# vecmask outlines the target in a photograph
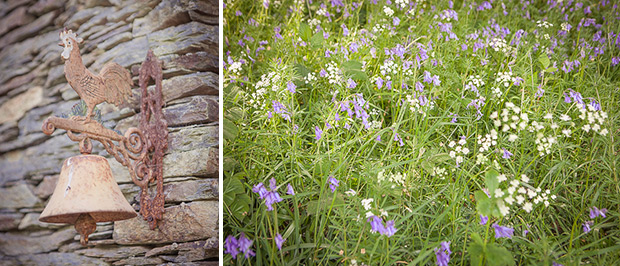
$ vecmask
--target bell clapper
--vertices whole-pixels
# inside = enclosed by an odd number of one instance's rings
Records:
[[[83,214],[80,214],[74,225],[77,232],[80,233],[80,243],[84,246],[86,246],[88,242],[88,236],[92,233],[96,231],[96,223],[95,221],[90,214],[86,213],[81,213]]]

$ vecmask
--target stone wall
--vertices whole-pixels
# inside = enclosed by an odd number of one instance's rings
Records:
[[[218,247],[218,71],[218,1],[170,0],[144,0],[132,1],[110,0],[13,0],[0,2],[0,265],[127,265],[184,264],[217,265]],[[67,114],[80,99],[67,83],[63,70],[59,33],[66,26],[85,40],[80,49],[86,68],[97,74],[106,62],[114,61],[132,72],[134,97],[123,109],[106,103],[98,105],[104,126],[124,133],[128,127],[138,127],[139,100],[138,69],[150,48],[163,63],[163,82],[164,114],[169,126],[169,147],[164,158],[165,214],[157,229],[151,230],[141,216],[128,220],[99,224],[86,247],[81,246],[78,235],[72,225],[40,223],[38,219],[56,185],[62,162],[68,157],[79,155],[78,144],[67,137],[64,130],[56,130],[52,136],[43,135],[40,127],[47,116]],[[139,187],[132,183],[127,169],[112,158],[108,161],[123,193],[134,209],[139,210]],[[93,154],[110,157],[99,143],[94,142]]]

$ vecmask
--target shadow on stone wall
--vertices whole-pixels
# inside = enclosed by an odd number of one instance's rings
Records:
[[[0,3],[0,260],[2,265],[22,264],[35,265],[127,265],[175,264],[191,262],[196,265],[216,265],[218,253],[218,74],[218,1],[173,0],[169,1],[143,0],[137,1],[103,0],[66,1],[56,0],[16,0]],[[166,208],[164,219],[156,230],[149,230],[148,225],[141,217],[113,223],[99,223],[86,248],[79,245],[79,236],[73,226],[41,223],[38,218],[55,187],[62,162],[67,158],[79,154],[78,144],[68,139],[63,130],[58,130],[50,137],[41,132],[42,123],[48,116],[66,114],[80,100],[74,90],[68,85],[63,72],[64,63],[60,56],[59,32],[65,27],[74,30],[85,42],[79,47],[86,67],[96,74],[108,61],[114,61],[131,71],[134,84],[132,100],[121,109],[106,103],[98,105],[105,126],[123,132],[130,127],[137,127],[140,98],[137,77],[138,69],[150,48],[163,63],[163,96],[165,104],[163,111],[169,127],[169,147],[164,159],[164,190],[166,194]],[[127,170],[107,154],[99,143],[94,142],[93,153],[108,157],[114,175],[126,198],[135,210],[139,210],[139,187],[132,183]]]

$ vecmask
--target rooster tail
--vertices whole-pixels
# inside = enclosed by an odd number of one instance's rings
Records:
[[[122,104],[128,100],[132,96],[131,89],[133,85],[129,71],[124,68],[118,64],[114,62],[110,62],[105,65],[101,70],[100,75],[106,88],[105,93],[105,97],[107,102],[115,105],[120,108]]]

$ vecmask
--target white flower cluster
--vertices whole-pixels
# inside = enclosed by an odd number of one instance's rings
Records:
[[[406,175],[399,173],[391,173],[386,179],[385,170],[385,169],[378,173],[378,175],[377,179],[380,183],[387,180],[389,182],[393,183],[392,188],[396,186],[393,184],[397,184],[403,186],[405,185],[405,181]]]
[[[591,130],[598,133],[603,136],[605,136],[609,133],[607,129],[602,127],[605,120],[608,116],[607,113],[601,110],[596,110],[593,105],[588,104],[586,108],[582,104],[578,104],[578,107],[580,114],[578,117],[582,120],[587,122],[581,127],[584,131],[588,132]]]
[[[404,9],[409,3],[409,1],[407,0],[395,0],[395,4],[398,6],[402,9]]]
[[[553,26],[553,24],[547,21],[541,21],[539,20],[535,23],[537,23],[537,27],[542,28],[548,28]]]
[[[557,137],[553,136],[546,136],[542,133],[538,132],[540,133],[537,133],[535,142],[537,146],[537,150],[538,150],[541,157],[547,154],[551,154],[551,148],[554,143],[557,143]]]
[[[497,198],[502,198],[505,203],[509,205],[514,205],[515,203],[528,213],[532,211],[534,206],[543,203],[547,208],[550,204],[550,200],[556,199],[556,196],[551,194],[548,189],[543,192],[541,188],[533,188],[528,184],[530,180],[525,174],[521,175],[521,180],[514,179],[509,182],[509,187],[505,191],[499,188],[494,191],[494,196]],[[510,212],[510,208],[500,203],[500,212],[505,216]],[[500,184],[508,178],[503,174],[501,174],[497,177]]]
[[[493,96],[497,98],[501,98],[503,94],[503,93],[500,89],[496,87],[492,87],[491,90],[492,97]]]
[[[281,89],[281,83],[282,79],[281,75],[276,72],[269,72],[271,73],[261,75],[261,80],[255,84],[255,91],[251,93],[251,94],[248,100],[248,104],[257,109],[264,106],[264,102],[265,95],[269,89],[276,92]]]
[[[343,80],[342,72],[337,66],[335,62],[330,62],[326,65],[328,82],[331,84],[338,84],[342,82]]]
[[[398,75],[398,65],[393,61],[395,60],[386,60],[383,65],[380,66],[380,72],[382,76],[384,76],[386,80],[391,80],[391,75]]]
[[[438,167],[433,167],[432,172],[429,174],[433,177],[438,177],[442,180],[444,180],[446,176],[447,172],[448,171],[444,168]]]
[[[427,100],[423,103],[420,99],[421,98],[413,96],[409,94],[407,95],[406,96],[406,100],[409,106],[410,111],[414,113],[416,112],[422,114],[424,118],[425,116],[426,118],[426,113],[428,110],[432,110],[435,106],[435,105],[434,101],[423,98]]]
[[[450,150],[449,155],[451,158],[455,158],[456,162],[456,166],[459,167],[460,165],[464,160],[464,156],[468,154],[469,154],[470,150],[466,147],[465,146],[467,143],[466,138],[463,136],[458,142],[452,141],[447,145],[451,148],[455,148],[451,152]]]
[[[561,30],[566,31],[564,32],[569,32],[570,30],[570,24],[567,22],[565,22],[561,24]]]
[[[509,86],[517,81],[517,77],[515,77],[513,76],[511,71],[507,71],[509,72],[500,72],[496,73],[496,76],[495,81],[505,87],[509,87]]]
[[[231,74],[232,77],[237,77],[242,66],[242,63],[240,61],[236,61],[229,65],[229,70]]]
[[[481,76],[479,75],[472,76],[474,75],[468,77],[468,84],[475,86],[477,88],[479,88],[485,85],[485,83]]]
[[[516,106],[512,102],[508,102],[502,110],[500,116],[496,110],[490,116],[490,118],[493,119],[494,124],[497,128],[501,128],[501,132],[506,132],[512,129],[518,132],[524,129],[528,126],[529,118],[527,113],[521,112],[521,108]],[[509,136],[509,141],[515,141],[518,137],[513,134]]]
[[[310,20],[309,19],[308,23],[311,28],[316,28],[317,25],[320,25],[321,21],[319,19],[315,18],[314,18]]]
[[[310,72],[305,78],[304,76],[304,80],[305,84],[309,84],[317,80],[316,74],[312,72]]]
[[[498,136],[496,129],[492,129],[490,133],[491,134],[486,134],[485,136],[479,135],[477,137],[477,143],[480,145],[479,152],[484,152],[488,151],[491,147],[496,145]]]
[[[503,53],[507,56],[513,55],[515,51],[516,53],[516,49],[508,45],[504,39],[498,38],[493,38],[489,43],[489,44],[493,50],[497,52],[501,51]]]
[[[378,34],[382,33],[382,32],[387,30],[391,28],[390,27],[389,24],[379,23],[378,23],[374,25],[372,29],[372,33],[376,35],[374,35],[372,37],[373,40],[376,40]]]
[[[385,14],[389,17],[393,17],[391,16],[395,13],[394,12],[390,7],[386,6],[384,6],[383,10]]]
[[[327,9],[323,8],[319,9],[316,13],[317,15],[322,16],[327,16]]]

